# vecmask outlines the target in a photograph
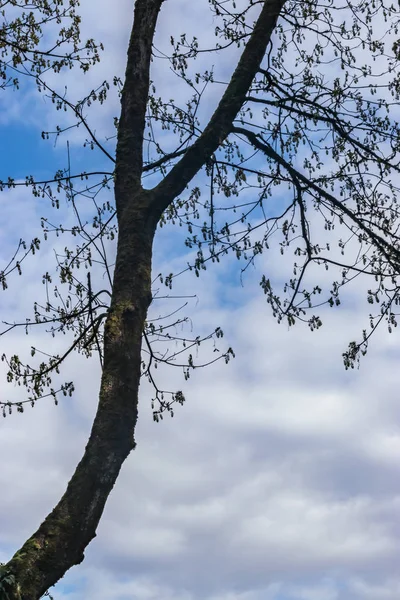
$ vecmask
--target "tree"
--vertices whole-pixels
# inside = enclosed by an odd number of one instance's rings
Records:
[[[183,392],[163,393],[158,387],[152,370],[155,363],[173,363],[179,352],[161,353],[154,346],[166,331],[146,319],[152,297],[152,246],[157,227],[170,220],[188,227],[187,246],[197,251],[191,268],[198,276],[204,268],[231,252],[244,261],[242,272],[279,237],[280,253],[294,252],[293,271],[279,293],[266,272],[260,283],[275,316],[291,325],[304,320],[312,330],[322,326],[317,307],[323,302],[336,307],[340,302],[340,289],[358,275],[372,278],[367,301],[378,306],[359,342],[352,342],[344,356],[345,367],[353,367],[379,323],[386,320],[389,330],[396,325],[396,307],[399,301],[398,274],[399,270],[397,185],[399,138],[399,123],[391,116],[399,97],[398,10],[382,1],[371,3],[265,0],[236,3],[208,0],[216,22],[216,46],[203,49],[196,38],[171,39],[170,65],[191,94],[186,104],[158,97],[155,83],[150,80],[151,59],[164,58],[153,44],[158,17],[169,9],[163,0],[136,0],[124,82],[113,81],[121,90],[121,114],[117,122],[116,159],[94,133],[84,112],[90,103],[105,100],[110,85],[106,82],[77,103],[53,89],[44,76],[47,68],[58,70],[82,60],[74,0],[61,15],[72,18],[73,28],[46,51],[41,51],[40,28],[48,20],[60,18],[61,4],[38,0],[34,5],[44,16],[42,20],[29,16],[9,26],[4,10],[18,7],[17,3],[2,3],[4,24],[0,32],[3,71],[20,68],[28,75],[27,61],[34,67],[31,73],[40,91],[50,96],[57,108],[73,112],[77,126],[85,127],[90,145],[99,149],[115,166],[92,185],[85,182],[100,173],[58,172],[52,181],[39,182],[30,176],[22,185],[30,186],[34,194],[49,197],[56,207],[63,193],[76,212],[77,224],[70,232],[84,241],[58,260],[58,276],[68,290],[65,300],[56,288],[59,306],[48,298],[44,304],[34,304],[34,318],[8,327],[50,325],[53,333],[69,330],[74,340],[62,356],[51,356],[34,368],[16,356],[6,357],[9,379],[26,385],[31,405],[48,392],[57,400],[58,391],[52,388],[52,379],[73,349],[88,356],[97,351],[103,368],[98,409],[86,450],[57,506],[2,570],[0,577],[4,598],[35,599],[47,591],[70,567],[83,561],[85,548],[94,537],[106,501],[122,465],[133,448],[140,378],[144,374],[155,385],[155,421],[184,401]],[[206,88],[218,84],[211,69],[197,73],[195,59],[204,52],[221,55],[234,44],[242,53],[212,116],[205,122],[201,109]],[[76,200],[79,194],[92,197],[95,208],[91,231],[80,218]],[[90,276],[95,251],[104,264],[110,285],[104,290]],[[308,280],[308,274],[316,265],[333,272],[330,289]],[[197,347],[201,339],[181,339],[188,362],[182,366],[186,377],[197,366],[187,345]],[[115,204],[96,205],[97,190],[114,185]],[[110,266],[102,240],[118,235],[114,270]],[[207,194],[197,186],[187,189],[200,170],[208,184]],[[8,272],[22,269],[18,254],[1,275],[4,289]],[[63,43],[73,44],[73,52],[54,57],[54,49]],[[175,148],[165,149],[162,130],[173,132]],[[93,62],[99,58],[93,40],[86,47]],[[81,263],[88,267],[86,280],[75,274]],[[43,221],[44,238],[53,230],[63,230]],[[62,383],[60,392],[73,393],[73,382]],[[10,178],[1,188],[12,188],[22,183]],[[34,239],[25,254],[34,253],[40,242]],[[171,287],[175,274],[168,274],[161,282]],[[152,174],[152,186],[144,185],[144,175]],[[52,285],[52,275],[43,277],[47,289]],[[3,401],[3,410],[12,410],[12,403]],[[76,180],[84,182],[81,190],[75,190]],[[233,353],[230,348],[223,355],[227,361]],[[210,337],[220,337],[218,328]]]

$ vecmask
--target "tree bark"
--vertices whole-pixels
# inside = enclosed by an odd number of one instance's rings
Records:
[[[8,597],[20,600],[36,600],[62,577],[69,568],[83,561],[85,548],[94,537],[107,499],[114,485],[124,461],[134,447],[134,433],[137,417],[141,362],[141,340],[148,307],[151,301],[151,273],[152,245],[157,223],[163,211],[185,187],[228,134],[264,55],[285,0],[266,0],[255,27],[224,96],[204,132],[192,147],[154,190],[144,190],[141,185],[143,144],[152,42],[158,16],[163,0],[136,0],[133,29],[129,44],[126,77],[122,96],[116,158],[115,196],[119,230],[111,305],[105,325],[104,346],[104,363],[98,409],[84,454],[61,500],[36,531],[2,570],[15,577],[15,584]]]
[[[112,299],[109,314],[105,325],[104,348],[104,364],[98,408],[89,440],[84,454],[61,500],[34,534],[15,555],[6,568],[15,576],[20,588],[20,595],[15,597],[25,600],[33,600],[41,597],[48,588],[59,580],[70,567],[80,563],[84,557],[84,550],[93,538],[107,499],[114,485],[124,461],[134,446],[134,431],[137,419],[138,395],[141,361],[141,340],[148,306],[151,300],[151,268],[152,244],[155,228],[154,221],[148,218],[148,210],[140,209],[147,200],[147,194],[143,191],[133,199],[138,208],[136,214],[120,220],[120,229]]]

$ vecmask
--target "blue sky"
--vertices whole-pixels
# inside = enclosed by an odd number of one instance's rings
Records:
[[[178,370],[159,370],[158,376],[164,387],[184,391],[188,402],[175,410],[175,417],[154,425],[150,408],[151,388],[143,382],[137,435],[138,447],[127,460],[109,500],[95,540],[88,547],[84,563],[70,570],[51,592],[56,600],[157,600],[399,600],[400,580],[398,575],[400,487],[399,469],[400,449],[398,390],[399,337],[379,330],[359,370],[344,371],[341,354],[364,327],[368,313],[362,281],[345,291],[340,309],[323,309],[324,327],[311,334],[307,327],[275,324],[258,283],[265,270],[278,280],[289,263],[274,246],[246,275],[244,287],[240,282],[240,266],[233,257],[210,268],[198,279],[188,272],[177,279],[172,293],[197,296],[186,307],[196,335],[221,327],[225,333],[221,347],[233,346],[237,358],[227,366],[219,364],[195,372],[187,383]],[[0,561],[6,561],[35,529],[58,500],[83,452],[96,407],[100,373],[98,363],[75,355],[65,365],[65,378],[74,377],[77,392],[57,407],[45,399],[32,410],[1,420],[0,449],[1,456]],[[81,148],[82,134],[74,132],[54,143],[41,140],[40,131],[53,128],[61,115],[31,90],[25,89],[3,92],[0,128],[0,177],[34,174],[40,177],[66,165],[66,139],[70,142],[72,161],[83,169],[113,170],[102,156]],[[105,41],[104,60],[84,77],[75,71],[62,76],[73,98],[115,74],[122,75],[132,14],[132,1],[86,0],[83,8],[84,35]],[[72,217],[65,204],[55,216],[43,201],[35,202],[24,187],[1,194],[0,259],[5,264],[17,239],[40,233],[40,216],[53,214],[55,220]],[[54,246],[61,250],[67,241],[53,238],[24,265],[23,278],[11,275],[7,292],[0,294],[1,319],[11,321],[30,313],[33,299],[43,298],[42,273],[54,268]],[[189,4],[184,0],[167,0],[161,14],[158,32],[160,45],[174,32],[200,29],[205,39],[213,37],[206,0]],[[169,226],[159,232],[154,251],[154,274],[180,271],[192,257],[182,243],[183,233]],[[66,340],[53,340],[37,329],[28,336],[16,330],[1,339],[2,351],[28,353],[32,344],[59,352]],[[112,135],[112,118],[118,114],[118,100],[113,94],[103,108],[94,105],[89,113],[94,129]],[[155,72],[161,89],[179,91],[174,77],[162,66]],[[24,390],[3,384],[2,397],[24,400]],[[226,76],[233,69],[233,62],[219,67]],[[207,111],[218,98],[218,86],[211,95]],[[154,303],[152,314],[165,310]]]

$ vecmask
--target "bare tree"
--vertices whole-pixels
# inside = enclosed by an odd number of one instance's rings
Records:
[[[0,32],[3,73],[9,68],[31,73],[42,93],[49,95],[57,107],[68,110],[87,133],[87,143],[99,149],[111,163],[109,172],[71,173],[70,168],[57,173],[52,181],[37,181],[31,176],[22,184],[11,179],[2,183],[2,189],[25,185],[57,206],[62,195],[75,207],[77,223],[73,232],[82,242],[57,260],[59,281],[69,289],[65,298],[57,287],[58,304],[47,295],[46,303],[34,305],[34,319],[6,325],[5,332],[16,327],[48,326],[52,334],[70,329],[75,339],[62,355],[50,356],[33,368],[15,356],[7,357],[9,379],[27,385],[28,400],[16,403],[1,401],[4,411],[20,410],[47,394],[73,393],[73,382],[64,382],[58,390],[52,389],[52,378],[72,351],[100,355],[102,377],[98,409],[85,452],[60,501],[36,531],[0,572],[0,597],[28,600],[39,598],[74,565],[81,563],[122,465],[134,446],[140,377],[146,376],[154,386],[154,420],[185,400],[181,391],[163,392],[157,385],[152,369],[156,363],[179,364],[187,377],[196,365],[190,350],[201,342],[200,338],[181,339],[183,362],[176,360],[182,351],[158,352],[156,341],[174,338],[167,330],[148,319],[147,312],[152,299],[152,246],[157,227],[170,219],[187,227],[186,245],[198,252],[191,268],[196,274],[232,251],[242,262],[242,272],[274,243],[293,255],[292,272],[280,290],[265,272],[260,283],[276,318],[292,325],[301,319],[313,330],[322,325],[317,308],[322,304],[339,305],[341,288],[357,276],[371,276],[367,301],[378,309],[370,315],[370,329],[344,353],[345,367],[353,367],[360,354],[365,353],[371,333],[385,320],[389,329],[396,325],[396,307],[399,301],[398,199],[400,125],[391,115],[399,99],[399,11],[382,1],[248,0],[240,3],[208,0],[216,25],[216,45],[202,48],[197,38],[171,38],[171,54],[158,51],[153,42],[160,11],[168,15],[169,3],[162,0],[136,0],[124,82],[114,81],[121,89],[121,114],[117,123],[116,159],[91,128],[84,111],[90,103],[105,100],[109,86],[106,82],[76,104],[49,87],[44,76],[46,68],[61,69],[74,59],[82,64],[78,30],[62,40],[73,44],[72,52],[54,57],[61,42],[43,52],[28,20],[26,30],[8,27],[4,12],[18,3],[2,2],[4,24]],[[198,114],[206,88],[216,84],[212,68],[198,73],[194,60],[205,52],[219,60],[232,45],[241,48],[241,56],[215,110],[206,124]],[[151,60],[168,60],[174,73],[187,85],[191,95],[186,103],[159,97],[150,76]],[[41,240],[35,240],[24,250],[23,244],[1,276],[4,289],[11,269],[21,270],[21,257],[35,251]],[[92,199],[95,211],[92,223],[81,221],[76,202],[80,193]],[[309,281],[308,271],[316,266],[333,272],[330,289]],[[105,286],[90,277],[94,254],[103,264],[109,283]],[[47,19],[56,18],[60,3],[34,2]],[[110,265],[103,240],[117,238],[115,265]],[[116,204],[97,202],[103,190],[113,186]],[[162,130],[172,130],[177,147],[165,150]],[[201,170],[208,185],[188,187]],[[81,263],[87,267],[87,279],[81,280],[75,270]],[[94,61],[99,57],[93,40],[86,46]],[[58,228],[43,220],[44,237]],[[144,186],[144,176],[153,174],[154,187]],[[170,288],[176,274],[160,278]],[[44,275],[46,290],[51,288],[52,276]],[[207,337],[219,338],[223,333],[218,329]],[[230,348],[222,356],[227,360],[234,354]],[[70,1],[66,10],[74,11],[76,2]],[[72,13],[73,28],[80,25]]]

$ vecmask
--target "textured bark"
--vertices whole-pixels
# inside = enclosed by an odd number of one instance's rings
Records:
[[[253,33],[248,42],[230,83],[218,107],[201,137],[154,190],[148,192],[141,187],[143,141],[152,41],[162,0],[137,0],[135,4],[134,23],[129,45],[126,77],[122,97],[117,149],[115,192],[119,232],[111,305],[105,326],[104,363],[98,408],[89,440],[83,456],[61,500],[37,530],[4,568],[15,577],[16,584],[8,597],[20,600],[36,600],[62,577],[69,568],[83,561],[85,548],[94,537],[107,499],[114,485],[124,461],[134,447],[134,433],[137,417],[141,359],[141,339],[148,306],[151,301],[151,270],[152,244],[158,220],[162,212],[185,187],[228,134],[262,60],[284,0],[266,0]]]
[[[147,199],[147,194],[143,192],[131,200],[138,206],[137,214],[121,220],[111,308],[105,327],[104,364],[98,410],[84,455],[73,476],[62,499],[34,534],[16,554],[7,566],[7,570],[14,574],[21,590],[20,599],[31,600],[38,598],[70,568],[83,560],[85,548],[93,538],[107,499],[118,476],[122,464],[134,446],[134,430],[137,418],[138,393],[140,376],[141,350],[141,340],[147,309],[151,299],[151,261],[154,226],[146,216],[148,211],[139,209]]]
[[[157,19],[163,0],[140,0],[135,2],[134,19],[128,50],[127,65],[121,103],[121,112],[118,131],[119,135],[116,156],[116,205],[119,216],[126,204],[130,204],[130,196],[133,190],[140,188],[143,168],[143,137],[150,78],[149,69],[155,27]]]

